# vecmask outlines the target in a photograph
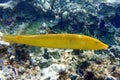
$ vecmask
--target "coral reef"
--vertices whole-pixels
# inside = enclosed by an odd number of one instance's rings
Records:
[[[8,34],[18,35],[21,34],[38,34],[61,33],[73,33],[89,35],[90,36],[95,37],[108,44],[109,46],[110,47],[106,50],[90,51],[59,49],[43,48],[23,45],[15,44],[10,44],[6,42],[2,41],[0,41],[0,76],[0,80],[120,80],[120,1],[118,0],[0,0],[0,40],[2,35],[1,32]]]

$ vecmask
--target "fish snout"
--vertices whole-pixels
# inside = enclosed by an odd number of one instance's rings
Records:
[[[108,45],[100,41],[98,41],[100,42],[96,44],[100,47],[97,48],[102,49],[107,49],[108,47]]]

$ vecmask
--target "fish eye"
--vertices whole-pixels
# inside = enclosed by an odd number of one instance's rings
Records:
[[[98,42],[94,42],[97,44],[98,44]]]

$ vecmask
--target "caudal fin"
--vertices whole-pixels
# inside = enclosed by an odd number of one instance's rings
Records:
[[[0,31],[0,42],[2,39],[3,33]]]
[[[0,44],[5,45],[9,45],[9,43],[4,41],[3,41],[2,37],[5,35],[0,31]]]

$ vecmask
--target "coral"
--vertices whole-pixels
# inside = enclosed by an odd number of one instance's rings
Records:
[[[120,1],[118,0],[106,0],[103,2],[112,3],[120,3]]]
[[[4,69],[3,68],[3,61],[0,57],[0,70]]]
[[[77,74],[81,76],[85,75],[84,74],[84,71],[82,69],[78,68],[77,67],[76,72]]]
[[[53,64],[47,68],[44,68],[41,73],[41,79],[40,77],[41,80],[48,79],[55,79],[55,80],[59,78],[59,74],[66,70],[66,66],[63,64]]]
[[[89,71],[88,71],[85,73],[84,80],[93,80],[94,78],[94,73]]]
[[[3,80],[14,80],[12,79],[21,80],[19,79],[25,80],[29,79],[30,80],[38,80],[41,78],[64,80],[68,79],[75,80],[93,79],[96,80],[119,80],[120,78],[120,18],[120,1],[118,0],[0,0],[0,31],[1,31],[6,34],[35,34],[58,33],[73,33],[84,34],[97,38],[106,43],[109,45],[109,50],[93,51],[71,50],[61,49],[40,48],[22,45],[11,44],[9,45],[1,44],[2,42],[0,44],[0,79]],[[51,73],[47,71],[51,70]],[[65,66],[65,68],[61,67]],[[2,36],[1,34],[0,37]]]
[[[12,9],[18,4],[19,0],[17,1],[11,0],[5,3],[0,3],[0,7],[2,7],[4,9],[8,8]]]
[[[51,33],[52,32],[52,30],[50,30],[51,27],[54,26],[56,23],[52,23],[48,20],[47,19],[42,19],[42,18],[36,21],[29,23],[29,24],[27,23],[28,25],[25,26],[24,30],[22,30],[23,33],[22,34],[46,34],[46,33]],[[17,30],[18,30],[18,29]],[[54,31],[53,31],[54,32]]]

